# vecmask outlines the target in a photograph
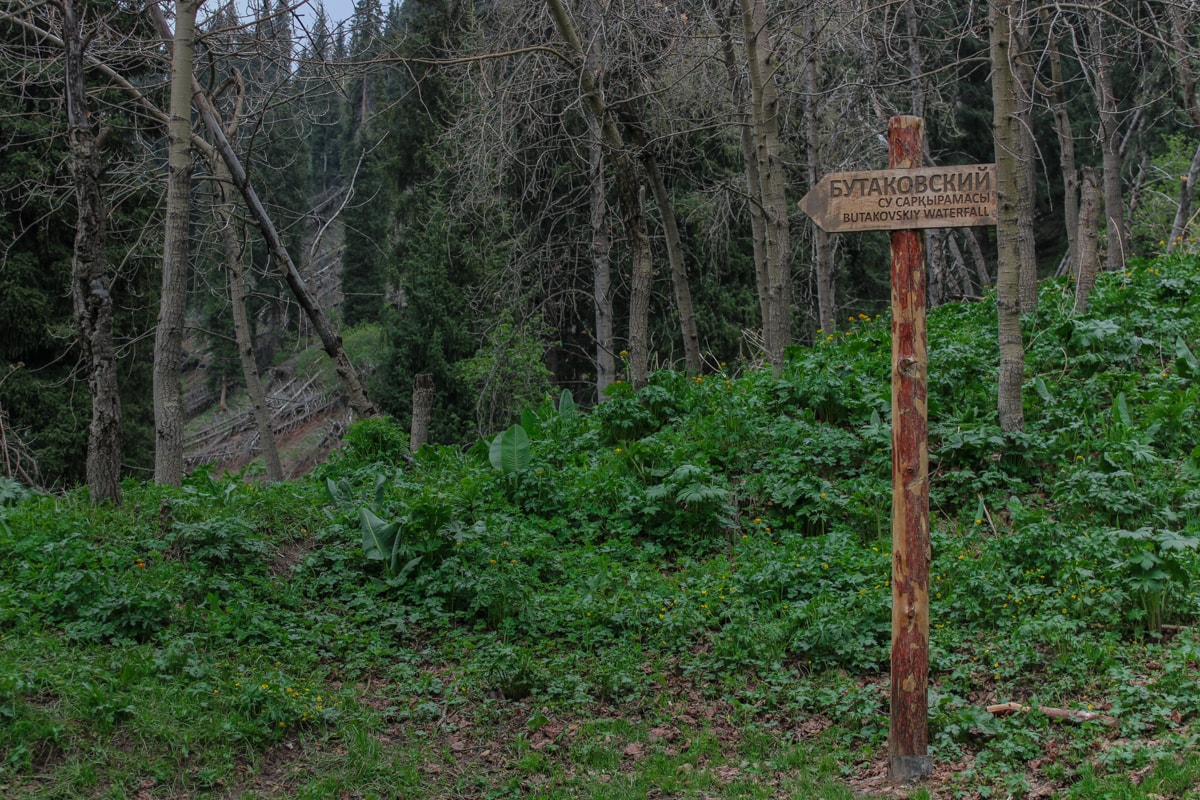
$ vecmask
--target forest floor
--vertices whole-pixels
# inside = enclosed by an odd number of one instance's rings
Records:
[[[565,391],[523,411],[518,425],[470,447],[426,446],[412,453],[403,429],[381,417],[350,424],[340,449],[305,478],[267,485],[211,467],[196,468],[178,488],[125,482],[121,507],[91,504],[85,491],[46,495],[0,480],[0,796],[36,800],[380,800],[406,798],[562,800],[852,798],[1200,800],[1200,257],[1155,260],[1097,282],[1090,316],[1072,315],[1070,284],[1048,281],[1029,325],[1025,431],[1004,433],[995,423],[995,307],[986,302],[945,306],[930,311],[929,751],[936,769],[924,784],[892,788],[887,775],[892,546],[888,320],[861,319],[819,345],[794,349],[781,373],[738,364],[704,376],[657,371],[644,391],[614,384],[605,403],[587,411]],[[1006,714],[987,710],[1011,702],[1033,710]]]

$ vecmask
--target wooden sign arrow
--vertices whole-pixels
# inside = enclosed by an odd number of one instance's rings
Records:
[[[994,164],[976,165],[833,173],[825,175],[799,203],[800,208],[823,230],[833,233],[875,230],[895,230],[996,225],[996,176]]]

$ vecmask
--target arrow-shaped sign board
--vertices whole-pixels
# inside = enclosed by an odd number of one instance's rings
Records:
[[[977,165],[835,173],[826,174],[800,202],[800,208],[823,230],[834,233],[874,230],[895,230],[996,225],[996,173],[994,164]]]

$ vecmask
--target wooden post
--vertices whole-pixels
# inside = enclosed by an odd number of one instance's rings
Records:
[[[421,373],[414,376],[410,441],[410,449],[414,454],[427,442],[431,419],[434,396],[434,383],[432,374],[426,373]]]
[[[892,367],[892,428],[893,462],[891,698],[889,748],[889,779],[895,784],[905,784],[929,775],[933,767],[928,754],[928,706],[929,570],[930,562],[927,417],[927,368],[925,250],[922,230],[895,230],[891,235]],[[900,115],[889,120],[889,166],[893,169],[918,168],[923,162],[923,119]]]

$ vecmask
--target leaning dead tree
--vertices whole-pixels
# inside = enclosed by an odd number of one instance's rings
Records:
[[[207,157],[221,160],[228,171],[230,180],[240,195],[248,213],[267,245],[276,267],[304,312],[330,358],[346,392],[351,409],[357,416],[374,416],[378,411],[368,397],[358,373],[345,352],[341,338],[309,289],[271,216],[248,177],[244,164],[225,135],[225,125],[206,90],[195,77],[190,76],[192,100],[214,145],[204,148]],[[174,35],[159,7],[151,3],[148,10],[166,45],[173,48]]]

